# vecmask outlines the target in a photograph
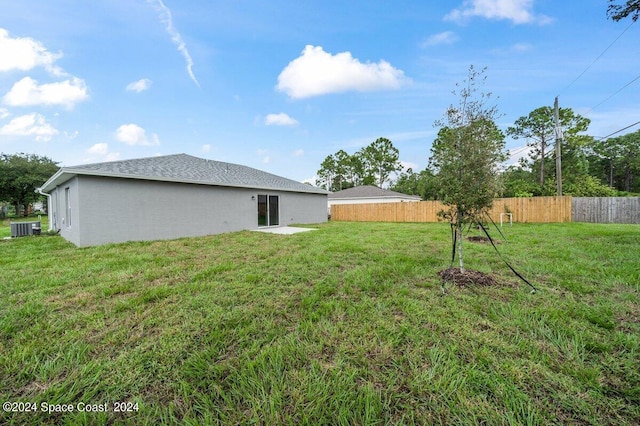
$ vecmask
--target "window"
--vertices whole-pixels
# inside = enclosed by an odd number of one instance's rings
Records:
[[[269,226],[275,226],[279,225],[279,196],[269,195]]]
[[[274,195],[258,194],[258,226],[275,226],[279,225],[279,196]]]
[[[67,227],[71,227],[71,203],[70,188],[68,187],[66,188],[65,189],[65,200],[66,212],[65,223]]]
[[[258,226],[268,226],[267,205],[267,195],[258,194]]]

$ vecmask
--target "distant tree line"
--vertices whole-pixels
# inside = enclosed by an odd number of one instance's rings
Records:
[[[392,174],[401,171],[402,167],[399,161],[399,151],[389,139],[381,137],[377,139],[369,145],[350,155],[345,150],[340,150],[334,154],[327,156],[321,164],[321,168],[317,172],[316,185],[327,190],[334,192],[360,185],[375,185],[381,188],[391,183]]]
[[[640,194],[640,131],[606,139],[598,139],[587,134],[590,120],[576,113],[570,108],[559,108],[559,120],[563,130],[562,155],[563,195],[582,196],[618,196]],[[430,200],[442,199],[443,195],[437,178],[438,170],[431,164],[423,170],[403,169],[399,162],[399,152],[387,138],[380,138],[351,155],[342,150],[325,158],[318,173],[317,185],[331,191],[337,191],[360,185],[388,186],[392,190]],[[507,167],[500,171],[496,197],[517,197],[557,195],[554,110],[549,106],[542,106],[515,120],[513,125],[507,128],[505,134],[524,141],[529,150],[528,155],[520,159],[518,163]]]

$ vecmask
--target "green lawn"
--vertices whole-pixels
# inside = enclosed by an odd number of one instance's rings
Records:
[[[308,424],[312,425],[419,424],[640,424],[640,226],[579,224],[521,225],[503,228],[509,241],[499,246],[512,265],[540,289],[534,295],[496,258],[490,245],[466,242],[467,267],[495,273],[501,285],[476,288],[448,286],[444,295],[436,273],[449,265],[449,227],[445,224],[332,223],[318,225],[319,230],[290,236],[245,232],[200,238],[77,249],[58,236],[28,237],[0,242],[0,400],[36,404],[37,413],[0,413],[0,424],[163,424]],[[72,413],[43,413],[44,404],[72,404]],[[80,404],[108,404],[106,413],[78,412]],[[136,402],[138,411],[113,413],[115,402]]]

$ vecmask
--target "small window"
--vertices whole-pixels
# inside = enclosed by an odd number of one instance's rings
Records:
[[[65,190],[65,196],[66,216],[65,221],[67,227],[71,227],[71,198],[70,189],[68,186]]]

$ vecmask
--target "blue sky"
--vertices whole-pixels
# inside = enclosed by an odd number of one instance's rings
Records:
[[[571,108],[593,120],[588,133],[601,137],[640,120],[640,79],[617,91],[637,77],[640,69],[640,24],[607,20],[605,0],[560,1],[548,0],[363,1],[119,0],[70,1],[1,0],[0,23],[0,153],[24,152],[45,155],[65,165],[182,153],[246,165],[300,181],[314,177],[323,159],[342,148],[350,154],[380,137],[389,138],[399,150],[402,163],[420,171],[427,165],[431,144],[437,131],[433,124],[456,99],[450,94],[456,83],[465,78],[470,64],[487,69],[484,90],[492,92],[502,115],[498,124],[504,128],[539,106],[551,105],[558,94],[561,106]],[[507,147],[517,153],[525,141],[508,140]],[[594,62],[618,36],[618,40]]]

